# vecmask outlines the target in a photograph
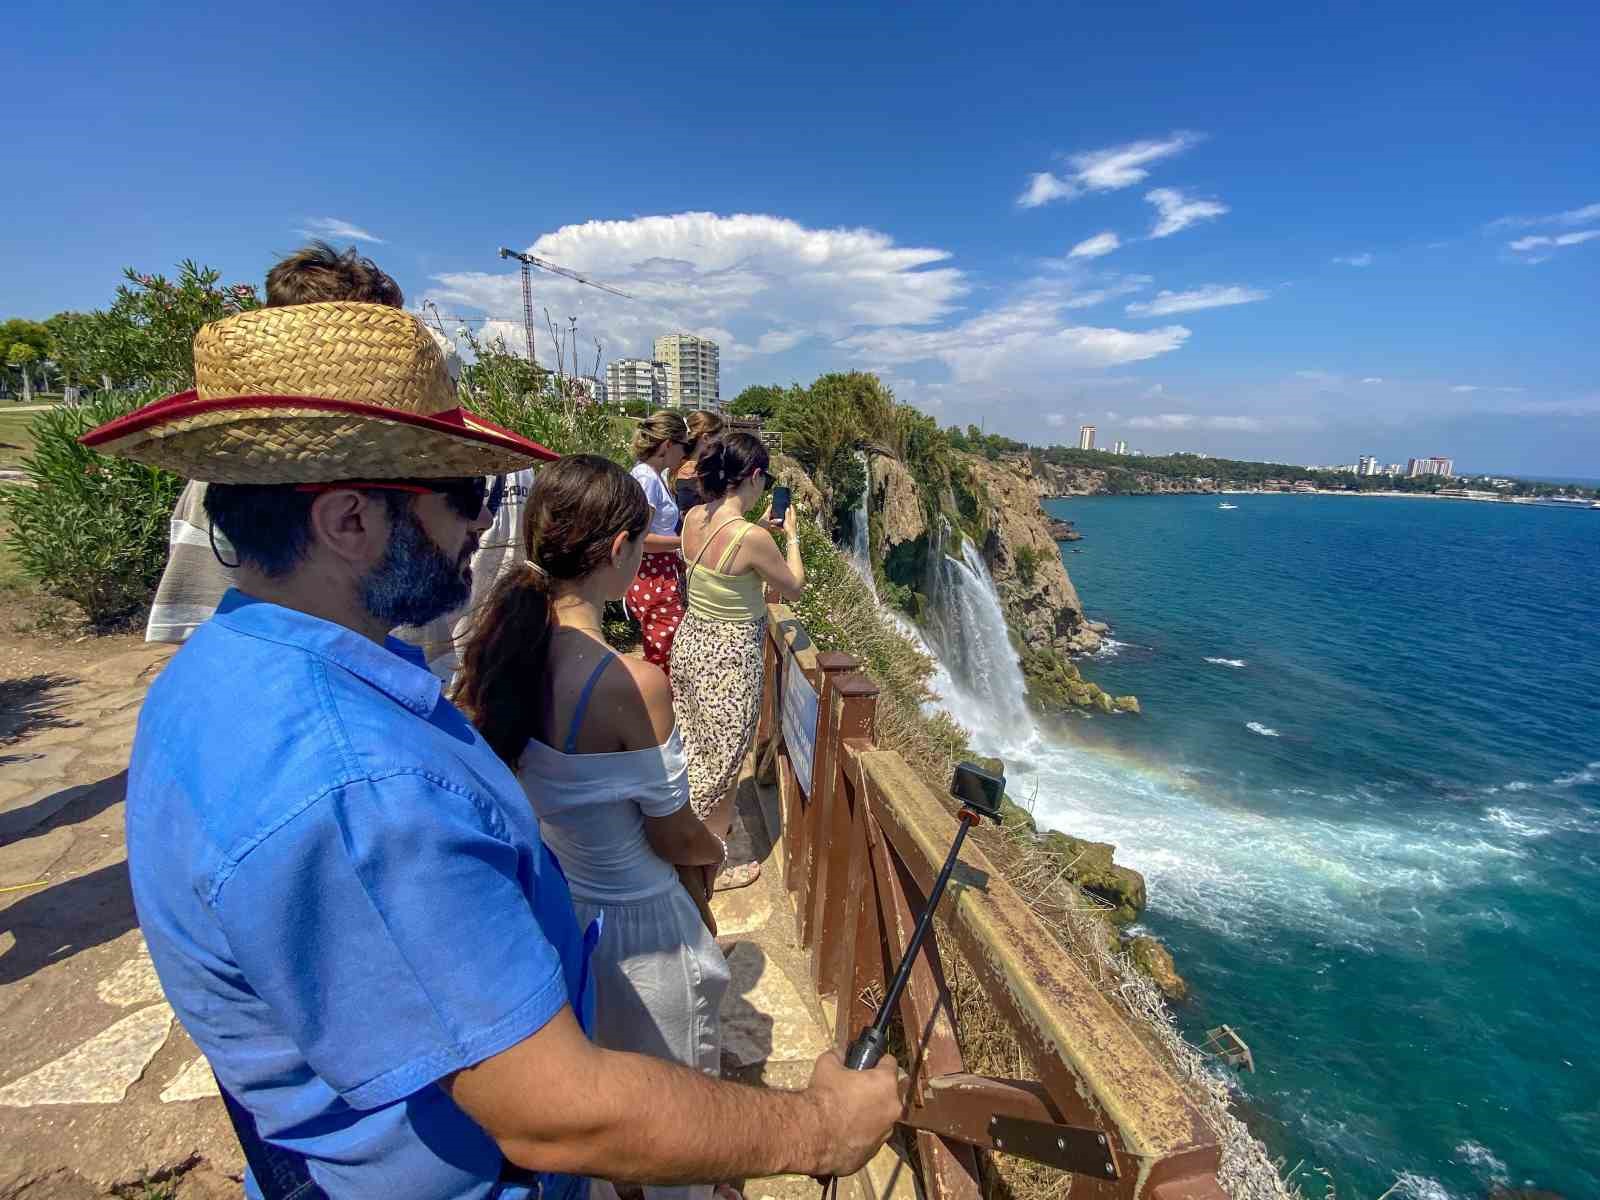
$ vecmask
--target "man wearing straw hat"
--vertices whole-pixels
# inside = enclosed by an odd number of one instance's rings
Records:
[[[205,483],[191,479],[183,489],[172,513],[168,561],[159,582],[147,621],[146,641],[181,644],[213,614],[226,590],[234,584],[231,546],[213,528],[204,510]],[[491,528],[483,535],[473,562],[472,594],[466,605],[423,626],[398,629],[395,635],[423,649],[431,670],[447,681],[460,664],[456,642],[472,611],[491,590],[500,573],[525,560],[520,521],[534,476],[530,469],[495,479],[490,491]],[[266,307],[350,299],[403,308],[403,293],[396,280],[352,247],[342,253],[324,241],[314,240],[276,262],[266,275]],[[436,333],[453,379],[461,362],[442,334]]]
[[[599,930],[579,933],[565,883],[516,780],[449,701],[417,652],[387,633],[451,610],[468,594],[471,552],[487,524],[484,477],[521,469],[551,453],[460,408],[437,345],[414,317],[384,305],[343,302],[255,310],[206,326],[195,340],[196,387],[86,433],[89,446],[208,481],[207,511],[239,559],[238,583],[149,689],[128,769],[128,864],[141,925],[168,998],[212,1065],[250,1164],[249,1194],[275,1200],[339,1197],[577,1197],[587,1175],[673,1184],[783,1173],[842,1174],[858,1169],[889,1132],[900,1108],[893,1066],[853,1074],[825,1054],[805,1092],[770,1091],[718,1081],[660,1060],[598,1049],[582,1031],[592,1006],[586,960]]]

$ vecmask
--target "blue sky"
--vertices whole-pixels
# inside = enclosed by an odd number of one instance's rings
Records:
[[[941,418],[1035,441],[1072,441],[1082,421],[1149,451],[1184,449],[1316,463],[1443,453],[1472,468],[1600,477],[1600,16],[1594,6],[1306,6],[911,7],[375,5],[160,8],[64,3],[24,13],[6,65],[12,115],[0,212],[0,317],[104,305],[123,265],[161,271],[190,256],[250,281],[311,230],[362,245],[418,302],[433,297],[444,313],[516,317],[518,281],[494,255],[501,243],[525,248],[628,290],[631,302],[544,277],[535,303],[578,318],[583,361],[646,353],[654,333],[690,328],[723,342],[723,392],[850,367],[878,370],[904,398]],[[487,325],[521,345],[520,322]]]

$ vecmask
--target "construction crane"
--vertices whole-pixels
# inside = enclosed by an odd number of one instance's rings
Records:
[[[514,259],[520,262],[524,324],[530,363],[535,363],[531,271],[535,267],[625,299],[634,299],[631,295],[609,285],[591,280],[576,272],[535,256],[501,247],[498,256],[503,259]]]

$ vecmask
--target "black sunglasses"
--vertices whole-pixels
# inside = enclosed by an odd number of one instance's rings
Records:
[[[497,477],[492,491],[486,478],[482,476],[457,478],[397,481],[346,481],[297,485],[296,491],[322,492],[343,489],[400,491],[415,494],[435,493],[444,496],[452,511],[467,520],[476,519],[487,504],[492,518],[503,502],[505,487],[504,477]]]

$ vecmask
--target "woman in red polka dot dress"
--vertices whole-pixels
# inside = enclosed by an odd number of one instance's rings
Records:
[[[678,533],[679,511],[664,476],[681,466],[691,441],[685,421],[678,413],[663,409],[643,421],[634,436],[632,447],[638,461],[631,472],[655,510],[645,535],[645,552],[637,575],[624,600],[629,614],[642,625],[644,659],[668,672],[673,639],[686,611],[683,596],[684,569]]]

